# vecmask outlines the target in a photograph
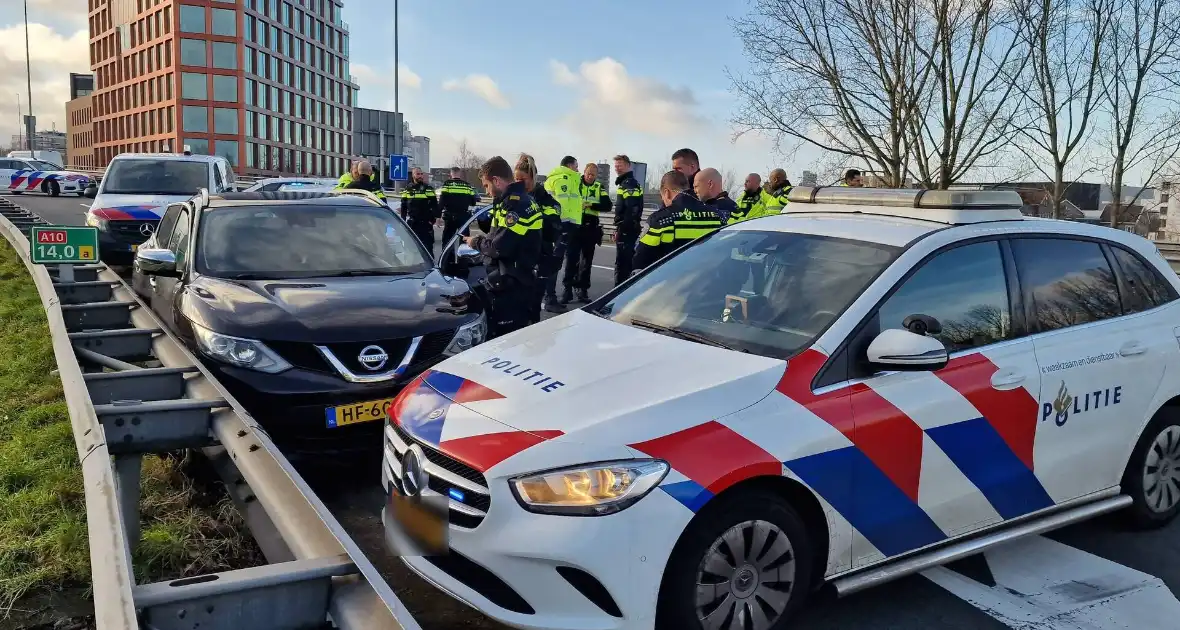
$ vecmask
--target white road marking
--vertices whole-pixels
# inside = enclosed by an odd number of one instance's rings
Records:
[[[927,570],[923,575],[943,588],[1015,630],[1113,630],[1175,627],[1176,620],[1180,618],[1180,602],[1161,579],[1041,536],[1037,536],[1007,544],[984,554],[997,586],[990,587],[944,567]]]
[[[613,270],[615,268],[611,267],[598,265],[591,265],[595,268],[597,268],[607,270]]]
[[[79,203],[79,205],[85,208],[89,209],[91,206],[91,204]]]

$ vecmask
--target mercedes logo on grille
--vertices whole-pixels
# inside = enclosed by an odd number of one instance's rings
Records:
[[[379,370],[386,365],[389,357],[385,350],[381,347],[376,345],[371,345],[362,349],[358,356],[359,363],[367,369],[371,371],[375,371]]]
[[[436,409],[429,414],[428,417],[429,420],[435,420],[443,416],[446,410],[442,409]]]
[[[154,230],[154,226],[150,223],[142,223],[139,228],[139,232],[144,236],[149,237],[153,234]]]
[[[424,456],[420,447],[413,444],[402,457],[402,484],[405,495],[409,497],[418,497],[426,485],[426,476],[423,466],[422,460]]]

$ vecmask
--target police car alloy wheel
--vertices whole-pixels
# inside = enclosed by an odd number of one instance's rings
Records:
[[[681,537],[669,562],[661,590],[657,627],[668,630],[783,630],[811,590],[813,560],[812,547],[805,525],[794,509],[780,497],[769,492],[753,491],[723,502],[698,515]]]
[[[1127,512],[1131,525],[1141,528],[1155,528],[1164,526],[1180,514],[1180,419],[1180,415],[1169,408],[1163,408],[1148,425],[1141,436],[1133,452],[1123,477],[1122,490],[1134,500]]]

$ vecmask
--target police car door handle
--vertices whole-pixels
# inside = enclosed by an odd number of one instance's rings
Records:
[[[1001,390],[1010,390],[1020,386],[1026,379],[1025,375],[1014,370],[1000,370],[993,374],[991,378],[991,384],[994,389]]]
[[[1148,348],[1145,344],[1137,341],[1129,341],[1120,348],[1119,353],[1121,356],[1126,357],[1143,354],[1147,352]]]

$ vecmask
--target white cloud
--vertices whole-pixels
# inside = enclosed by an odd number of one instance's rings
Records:
[[[368,88],[378,90],[388,89],[392,92],[394,74],[392,66],[386,66],[378,68],[362,63],[356,63],[351,66],[354,75],[363,89]],[[398,66],[399,73],[397,78],[399,86],[404,89],[420,89],[422,82],[421,76],[401,62]]]
[[[443,89],[449,91],[466,91],[476,95],[493,106],[500,109],[507,109],[510,105],[508,100],[502,92],[496,82],[489,76],[482,74],[471,74],[462,79],[451,79],[442,84]]]
[[[549,65],[553,82],[558,85],[575,85],[577,82],[577,76],[571,70],[568,65],[556,60],[550,60]]]
[[[605,126],[612,129],[621,127],[630,132],[671,138],[701,131],[711,123],[698,112],[698,101],[691,89],[684,87],[674,87],[655,79],[631,75],[623,64],[609,56],[593,61],[581,63],[577,76],[564,64],[554,61],[550,63],[551,75],[557,85],[577,86],[580,91],[579,111],[572,119],[578,121],[580,125]]]
[[[68,34],[41,23],[29,23],[29,31],[33,108],[39,129],[57,128],[62,131],[66,129],[65,102],[69,100],[69,85],[68,76],[70,72],[89,72],[89,36],[87,30],[76,30]],[[25,40],[23,23],[0,26],[0,66],[9,70],[0,75],[0,145],[7,144],[10,135],[17,133],[20,126],[16,113],[18,93],[23,113],[28,114],[27,91],[25,64]],[[8,0],[1,5],[14,3]]]

